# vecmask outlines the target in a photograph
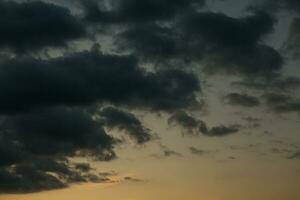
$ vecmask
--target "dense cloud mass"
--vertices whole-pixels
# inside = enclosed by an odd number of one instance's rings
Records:
[[[0,191],[10,193],[21,193],[38,192],[42,190],[47,190],[58,189],[66,187],[71,183],[92,182],[102,182],[109,181],[109,179],[105,177],[102,177],[94,173],[90,169],[83,171],[80,169],[70,169],[68,161],[61,159],[54,160],[51,158],[42,158],[38,157],[26,162],[22,162],[14,167],[8,168],[0,168],[0,182],[1,186]]]
[[[35,51],[47,47],[62,47],[66,46],[68,41],[84,37],[86,33],[84,25],[75,17],[71,15],[70,11],[66,8],[60,7],[53,4],[41,2],[42,1],[34,1],[19,3],[13,1],[1,0],[0,3],[0,19],[1,17],[0,26],[1,27],[0,34],[0,47],[10,49],[19,53],[23,53],[29,51]]]
[[[204,155],[206,152],[203,150],[199,149],[195,147],[190,147],[189,149],[192,154],[200,156]]]
[[[186,17],[182,22],[184,34],[191,40],[191,46],[192,50],[204,51],[208,54],[206,59],[208,63],[206,70],[213,73],[217,71],[223,71],[235,74],[254,75],[261,75],[266,76],[275,71],[280,69],[282,61],[280,54],[274,49],[261,43],[262,39],[273,30],[275,20],[269,14],[262,12],[258,12],[252,15],[238,19],[230,17],[220,13],[207,12],[203,13],[194,13]]]
[[[300,152],[295,152],[295,153],[288,157],[288,159],[299,159],[300,157]]]
[[[181,111],[182,112],[178,112],[172,115],[168,120],[169,125],[174,125],[178,124],[180,126],[185,130],[184,132],[185,134],[198,135],[200,130],[202,126],[205,126],[204,122],[200,120],[198,120],[186,113]]]
[[[210,128],[207,127],[206,123],[201,120],[199,120],[195,118],[184,112],[178,112],[174,114],[169,118],[168,122],[171,126],[173,124],[181,126],[184,130],[184,134],[198,135],[201,133],[206,136],[212,136],[210,137],[220,136],[224,136],[229,135],[235,133],[239,131],[240,127],[239,125],[233,125],[227,126],[221,125]]]
[[[173,17],[190,9],[195,6],[200,7],[205,4],[205,0],[146,0],[142,1],[134,0],[117,0],[111,3],[110,7],[113,8],[107,9],[103,2],[94,0],[86,1],[81,0],[81,2],[85,11],[85,16],[86,20],[96,23],[104,23],[102,24],[111,23],[144,23],[156,21],[167,20],[172,20]]]
[[[299,46],[300,42],[299,35],[300,35],[299,24],[300,3],[298,0],[297,0],[265,0],[261,2],[257,2],[253,7],[256,9],[265,10],[276,15],[282,12],[290,13],[291,15],[295,17],[290,25],[289,36],[285,45],[286,50],[294,56],[294,58],[298,58],[300,53]]]
[[[237,105],[247,107],[254,107],[259,105],[260,103],[260,101],[255,97],[245,94],[234,93],[230,93],[224,97],[225,102],[231,105]]]
[[[112,146],[116,143],[115,139],[105,133],[99,122],[93,120],[90,114],[80,109],[59,107],[58,108],[44,109],[31,112],[4,117],[2,120],[0,139],[1,146],[0,153],[2,159],[0,165],[1,177],[1,185],[3,185],[0,190],[4,192],[33,192],[48,189],[55,189],[68,186],[69,183],[89,181],[91,175],[87,176],[90,169],[86,167],[84,174],[79,173],[83,168],[81,167],[76,170],[71,169],[67,159],[63,158],[66,156],[73,156],[76,152],[81,151],[85,154],[92,155],[97,159],[108,160],[115,158]]]
[[[232,82],[232,84],[230,85],[237,87],[252,89],[269,92],[267,91],[284,92],[289,92],[298,88],[300,84],[300,78],[295,76],[285,77],[276,76],[268,79],[263,78],[259,79],[254,79],[250,78],[239,81]]]
[[[59,107],[57,108],[43,109],[35,111],[29,113],[19,114],[13,116],[9,116],[5,118],[2,125],[4,133],[10,133],[16,136],[24,146],[25,149],[36,154],[42,154],[71,153],[78,149],[86,149],[84,148],[94,149],[101,148],[106,149],[110,149],[115,140],[106,134],[99,122],[93,120],[90,114],[80,109],[72,108]]]
[[[118,45],[119,49],[129,49],[141,58],[144,62],[146,61],[151,62],[155,61],[160,62],[164,62],[164,60],[172,59],[176,56],[182,56],[178,44],[176,44],[176,37],[171,29],[165,27],[161,27],[155,24],[146,24],[144,25],[134,26],[123,32],[119,34],[117,38],[115,43]]]
[[[294,58],[297,59],[299,57],[300,51],[300,18],[295,18],[290,26],[289,35],[289,37],[287,43],[287,47],[286,47],[288,51],[292,52],[294,54]],[[300,9],[299,10],[300,12]]]
[[[102,118],[105,125],[106,126],[110,128],[116,128],[120,130],[123,130],[132,138],[139,144],[142,144],[150,140],[151,138],[150,130],[144,127],[140,121],[133,114],[111,107],[107,107],[103,109],[102,109],[100,113],[99,113]]]
[[[240,130],[240,126],[238,125],[233,125],[227,126],[223,125],[219,125],[211,128],[209,129],[205,127],[207,126],[202,126],[200,130],[204,135],[212,137],[219,137],[226,136],[231,134],[236,133]]]
[[[267,35],[273,31],[275,20],[271,15],[263,12],[257,12],[252,15],[241,18],[233,18],[220,13],[208,12],[199,12],[191,11],[174,22],[175,26],[161,26],[157,24],[147,24],[130,26],[116,38],[116,43],[120,49],[129,49],[141,57],[144,62],[150,60],[156,64],[172,60],[197,61],[203,62],[205,67],[204,71],[211,73],[224,72],[232,74],[240,74],[248,76],[272,76],[282,67],[283,59],[279,53],[273,48],[262,43],[262,41]]]
[[[37,107],[53,105],[81,105],[106,101],[118,104],[141,107],[148,107],[152,109],[167,110],[187,107],[192,104],[198,104],[194,92],[200,89],[199,83],[196,77],[192,74],[177,70],[169,70],[156,73],[149,73],[138,67],[134,58],[129,56],[104,55],[103,53],[85,51],[64,56],[48,60],[30,58],[9,59],[1,61],[0,72],[1,79],[0,110],[1,113],[6,113],[22,111],[26,111]]]
[[[130,56],[107,55],[94,51],[85,51],[56,58],[44,60],[28,57],[5,59],[1,60],[1,102],[0,111],[2,115],[1,128],[1,143],[6,144],[1,147],[3,176],[9,176],[2,180],[8,185],[4,192],[28,192],[65,187],[69,184],[62,182],[60,178],[51,176],[37,166],[33,170],[39,173],[28,177],[22,174],[23,179],[15,179],[20,176],[19,172],[10,172],[9,166],[13,164],[22,165],[23,160],[28,157],[34,161],[39,157],[49,157],[55,162],[56,155],[65,156],[84,155],[91,156],[98,160],[110,160],[116,157],[113,148],[118,141],[107,134],[102,127],[103,121],[98,121],[92,118],[96,112],[93,108],[92,104],[109,102],[117,105],[154,110],[170,111],[180,108],[185,108],[198,104],[194,93],[200,89],[198,80],[194,75],[180,70],[165,70],[155,73],[147,72],[138,66],[134,58]],[[150,130],[146,129],[134,115],[112,108],[107,108],[102,110],[101,114],[104,118],[104,125],[117,128],[123,130],[139,144],[143,144],[151,139]],[[31,176],[37,176],[42,181],[28,188],[26,186],[28,181],[33,181]],[[93,181],[98,179],[94,176],[88,176]],[[81,181],[90,180],[81,177]],[[18,185],[11,184],[10,182],[18,183]]]
[[[239,79],[230,86],[236,85],[263,91],[262,101],[256,97],[237,92],[228,94],[224,99],[227,104],[248,107],[255,107],[263,103],[277,113],[300,112],[300,101],[293,96],[270,93],[275,91],[288,92],[300,85],[299,77],[281,76],[285,61],[279,51],[266,42],[269,35],[273,33],[276,27],[278,11],[295,11],[296,17],[291,24],[285,48],[294,53],[294,57],[298,59],[300,43],[299,1],[291,0],[265,1],[241,16],[231,16],[207,9],[205,0],[78,0],[74,1],[40,0],[0,0],[0,169],[0,192],[18,193],[35,192],[66,187],[73,183],[90,181],[94,182],[109,181],[108,176],[96,175],[89,164],[79,163],[72,163],[70,157],[89,157],[95,160],[108,161],[117,158],[114,148],[123,141],[110,135],[106,130],[114,129],[124,133],[138,144],[145,144],[153,139],[153,132],[145,126],[133,110],[143,112],[166,113],[170,116],[168,120],[169,125],[176,125],[182,128],[182,133],[186,135],[225,136],[239,132],[240,126],[236,125],[208,127],[205,122],[192,116],[190,111],[197,112],[202,108],[204,91],[202,82],[210,75],[231,75]],[[178,151],[163,147],[163,156],[182,156]],[[191,146],[190,153],[201,156],[204,151]]]
[[[297,0],[266,0],[262,1],[263,8],[269,10],[274,11],[287,10],[292,11],[296,11],[296,12],[300,10],[300,2]],[[259,3],[261,3],[260,1]]]
[[[284,94],[280,94],[268,93],[263,96],[266,105],[273,111],[277,113],[289,113],[293,112],[300,113],[300,100]]]

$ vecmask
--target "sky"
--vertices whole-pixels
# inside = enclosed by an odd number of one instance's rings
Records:
[[[300,170],[300,58],[300,0],[0,0],[0,200],[100,200],[170,200],[299,200]]]

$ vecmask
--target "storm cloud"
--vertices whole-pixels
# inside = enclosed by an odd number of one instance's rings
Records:
[[[236,133],[240,130],[240,126],[238,125],[232,125],[228,126],[222,125],[218,125],[220,126],[211,127],[213,128],[208,129],[204,126],[202,126],[201,131],[204,135],[212,137],[220,137],[230,135],[234,133]]]
[[[82,4],[85,11],[85,15],[86,20],[96,23],[146,23],[148,22],[170,20],[179,14],[183,13],[188,10],[194,7],[201,7],[205,4],[205,0],[153,0],[146,0],[142,1],[134,0],[118,0],[110,4],[110,9],[108,9],[102,1],[91,0],[89,1],[81,1]]]
[[[296,113],[300,113],[300,100],[292,96],[284,94],[278,94],[271,93],[263,95],[263,98],[267,107],[276,113],[290,113],[294,112]]]
[[[295,59],[299,59],[300,51],[300,18],[298,17],[293,20],[290,26],[289,35],[286,46],[286,48],[290,53],[291,51]],[[300,7],[299,10],[300,12]]]
[[[104,182],[110,179],[97,173],[89,163],[72,163],[69,158],[80,157],[90,158],[96,161],[108,161],[118,158],[114,148],[123,141],[110,135],[110,129],[114,129],[125,134],[139,145],[143,145],[152,140],[154,135],[134,113],[168,114],[168,125],[180,127],[183,134],[217,137],[226,136],[240,131],[240,125],[219,125],[210,127],[202,119],[200,111],[203,106],[205,80],[212,75],[235,76],[235,85],[258,89],[270,89],[286,92],[296,88],[300,82],[298,77],[283,77],[282,72],[285,60],[278,50],[267,43],[268,36],[274,32],[277,21],[275,11],[282,10],[299,11],[299,2],[294,0],[282,1],[264,1],[266,6],[250,10],[239,17],[208,10],[205,0],[118,0],[114,1],[94,0],[83,0],[69,1],[65,4],[58,1],[28,1],[0,0],[0,169],[0,192],[19,193],[36,192],[67,187],[72,183],[83,182]],[[227,94],[224,98],[227,104],[248,107],[256,107],[263,103],[277,113],[300,113],[300,101],[295,97],[280,93],[264,94],[261,101],[256,95],[251,96],[241,92]],[[297,16],[291,25],[286,48],[295,52],[296,58],[299,51],[299,20]],[[182,156],[176,151],[162,146],[163,157]],[[201,156],[204,151],[191,146],[190,153]],[[124,180],[137,181],[133,177],[128,177]]]
[[[199,133],[200,128],[201,130],[201,126],[205,126],[204,122],[195,118],[191,116],[185,112],[181,111],[182,112],[178,112],[172,115],[168,120],[169,125],[177,125],[181,126],[184,130],[183,134],[198,135]]]
[[[254,107],[259,105],[260,104],[260,100],[259,102],[258,98],[245,94],[233,93],[227,94],[224,98],[225,103],[232,105],[242,106],[247,107]]]
[[[229,126],[221,125],[208,128],[206,123],[204,121],[200,120],[199,120],[184,112],[178,112],[174,114],[169,118],[168,122],[171,126],[173,124],[181,126],[184,130],[183,134],[187,134],[198,135],[201,133],[206,136],[213,137],[226,136],[231,134],[236,133],[239,131],[240,127],[239,125],[231,125]]]
[[[181,23],[183,27],[182,30],[186,37],[193,41],[190,46],[193,50],[204,51],[207,64],[205,70],[211,73],[218,71],[228,72],[233,74],[256,75],[265,76],[281,68],[282,59],[279,53],[274,49],[262,43],[262,39],[272,32],[276,21],[271,15],[263,12],[257,12],[248,16],[240,18],[233,18],[220,13],[208,12],[202,13],[193,13],[184,18]]]
[[[110,128],[116,128],[120,130],[123,130],[132,138],[139,144],[142,144],[150,140],[152,137],[149,129],[145,128],[142,124],[139,119],[135,118],[137,117],[131,113],[126,112],[112,107],[107,107],[103,109],[102,109],[99,114],[103,119],[104,125]]]
[[[138,66],[134,57],[128,56],[107,55],[97,52],[89,51],[85,51],[47,60],[35,59],[30,57],[26,58],[12,59],[2,60],[0,64],[1,90],[0,99],[0,113],[10,113],[24,111],[43,106],[62,105],[85,105],[98,102],[111,102],[117,104],[140,107],[146,107],[156,110],[169,110],[186,107],[197,104],[195,93],[200,90],[200,86],[197,77],[193,74],[178,70],[161,71],[157,73],[146,72]]]
[[[31,1],[19,3],[14,1],[2,0],[0,2],[0,19],[1,17],[0,26],[1,27],[0,34],[0,48],[6,48],[14,51],[18,53],[23,53],[29,51],[36,51],[46,47],[66,47],[69,41],[76,39],[82,38],[86,36],[85,26],[80,21],[80,20],[72,15],[69,9],[54,5],[54,4],[37,1]]]

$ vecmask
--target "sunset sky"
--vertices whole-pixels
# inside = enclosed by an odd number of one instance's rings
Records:
[[[300,0],[0,0],[0,200],[202,200],[300,200]]]

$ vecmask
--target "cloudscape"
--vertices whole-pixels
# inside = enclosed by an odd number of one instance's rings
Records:
[[[300,0],[0,0],[0,200],[77,200],[81,199],[96,200],[170,200],[300,200],[300,164]]]

